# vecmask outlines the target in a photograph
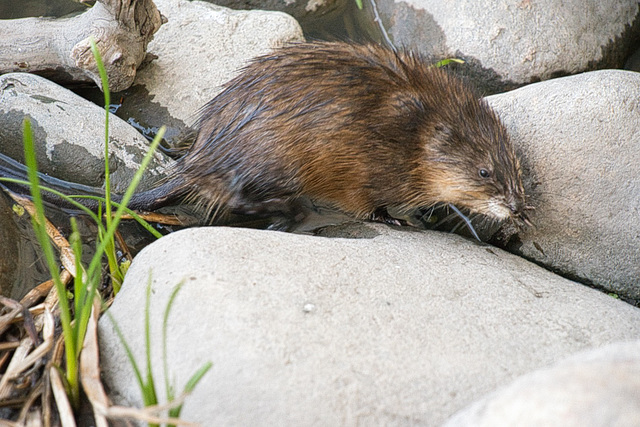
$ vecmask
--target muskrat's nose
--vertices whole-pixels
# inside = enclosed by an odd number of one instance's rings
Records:
[[[525,210],[526,210],[524,197],[518,192],[510,189],[507,190],[506,203],[512,215],[516,216],[521,214]]]
[[[535,209],[533,206],[526,205],[525,201],[521,198],[514,197],[509,201],[508,206],[511,213],[512,218],[517,222],[532,227],[533,223],[529,219],[527,211],[531,211]]]

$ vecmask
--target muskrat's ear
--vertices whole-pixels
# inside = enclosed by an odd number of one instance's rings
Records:
[[[407,132],[412,133],[420,131],[423,127],[426,119],[424,102],[421,98],[410,92],[401,91],[397,91],[390,95],[388,103],[381,103],[381,109],[377,111],[383,119],[379,123],[391,123],[403,132]]]
[[[445,138],[442,139],[447,139],[452,136],[452,131],[446,124],[442,123],[437,123],[434,127],[434,132],[439,135]]]
[[[433,128],[433,139],[438,142],[442,144],[449,144],[453,137],[453,132],[451,128],[444,123],[438,121]]]
[[[395,91],[390,95],[389,100],[390,101],[388,105],[394,110],[394,115],[415,115],[424,111],[426,107],[423,101],[419,95],[413,92],[407,91]]]

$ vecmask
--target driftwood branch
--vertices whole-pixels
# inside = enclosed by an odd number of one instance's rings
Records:
[[[93,36],[99,49],[108,74],[110,87],[114,91],[124,90],[132,84],[138,67],[145,58],[147,45],[164,20],[151,0],[100,0],[92,8],[75,17],[58,19],[44,18],[29,18],[0,21],[0,74],[10,72],[32,72],[59,82],[84,82],[93,81],[100,86],[97,68],[90,50],[89,37]]]

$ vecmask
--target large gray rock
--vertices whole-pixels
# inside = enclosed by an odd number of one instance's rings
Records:
[[[522,154],[525,183],[531,197],[530,202],[536,209],[531,215],[536,227],[526,230],[510,244],[510,249],[571,277],[576,277],[632,299],[640,299],[640,103],[640,73],[607,70],[557,79],[528,86],[505,94],[488,97],[489,102],[498,112],[508,128],[514,143]]]
[[[199,365],[211,360],[214,366],[184,405],[182,418],[208,425],[437,425],[470,402],[529,371],[547,365],[578,350],[617,341],[640,338],[640,310],[608,296],[555,275],[516,256],[455,236],[435,232],[395,231],[381,225],[368,225],[368,238],[354,239],[314,237],[245,229],[207,228],[184,230],[163,238],[143,250],[135,259],[110,312],[122,329],[139,362],[143,361],[143,319],[146,282],[151,281],[152,358],[157,382],[162,387],[160,337],[163,311],[172,290],[179,283],[185,283],[173,306],[168,329],[168,358],[178,391]],[[125,355],[106,315],[99,324],[104,379],[117,402],[140,404],[140,396]]]
[[[155,0],[156,4],[161,13],[168,18],[168,22],[161,27],[148,47],[148,52],[157,56],[156,60],[139,70],[134,86],[131,90],[135,96],[129,97],[128,102],[144,102],[141,113],[141,119],[150,126],[173,125],[176,119],[187,125],[192,124],[200,108],[221,90],[221,85],[231,79],[250,59],[290,42],[303,40],[302,31],[294,19],[282,12],[248,11],[237,11],[199,1],[173,0]],[[142,92],[145,96],[137,100]],[[152,100],[150,107],[145,104]]]
[[[522,377],[505,387],[458,413],[446,423],[446,427],[516,426],[527,427],[548,426],[579,427],[583,426],[598,427],[632,427],[640,425],[640,341],[614,344],[571,357],[549,368],[536,371]]]
[[[572,74],[602,68],[616,68],[622,66],[640,32],[639,4],[637,0],[604,0],[533,1],[529,0],[488,2],[472,0],[451,2],[436,0],[377,0],[378,7],[391,36],[397,45],[413,47],[434,58],[459,57],[468,61],[462,68],[476,79],[485,91],[495,92],[532,82],[566,74]]]
[[[30,118],[36,149],[39,171],[68,181],[98,187],[102,187],[105,173],[104,162],[105,113],[103,109],[60,86],[39,76],[25,73],[11,73],[0,76],[0,152],[24,163],[23,132],[23,119]],[[111,113],[109,131],[109,147],[112,191],[120,193],[125,191],[148,149],[149,142],[126,122]],[[145,173],[147,183],[155,182],[165,171],[171,161],[160,153],[155,153],[153,160]]]

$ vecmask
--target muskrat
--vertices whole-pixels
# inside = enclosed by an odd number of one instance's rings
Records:
[[[340,42],[309,42],[290,45],[254,59],[223,87],[223,91],[203,107],[196,124],[197,136],[187,153],[177,161],[169,179],[158,187],[135,195],[129,205],[132,209],[153,210],[180,200],[193,201],[210,212],[221,210],[243,214],[270,215],[296,212],[297,201],[302,197],[328,204],[360,219],[385,217],[387,208],[405,211],[442,204],[451,204],[496,220],[512,219],[516,222],[527,222],[525,197],[519,162],[505,129],[491,108],[461,80],[409,52],[395,52],[373,44],[364,45]]]

